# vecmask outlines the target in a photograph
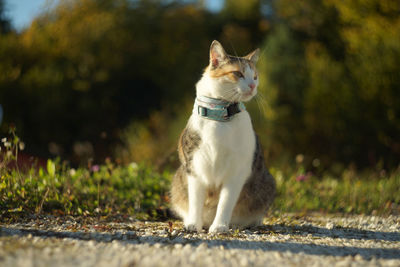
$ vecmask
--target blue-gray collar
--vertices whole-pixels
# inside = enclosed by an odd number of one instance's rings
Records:
[[[231,120],[235,114],[239,113],[244,110],[247,110],[242,102],[236,103],[238,102],[229,102],[224,100],[218,99],[202,96],[197,96],[194,106],[193,113],[201,116],[208,119],[222,122],[226,122]]]

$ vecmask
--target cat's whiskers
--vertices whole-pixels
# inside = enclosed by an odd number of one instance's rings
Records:
[[[264,104],[268,104],[268,102],[265,97],[262,93],[258,93],[257,96],[258,97],[259,97],[263,104],[266,103]]]
[[[221,90],[221,94],[225,96],[223,97],[230,101],[235,102],[238,97],[236,96],[238,95],[237,88],[236,86],[230,86],[232,87],[224,88]]]
[[[266,99],[264,97],[261,93],[259,93],[256,95],[256,99],[259,109],[259,111],[263,114],[267,113],[266,112],[265,106],[267,103]]]
[[[237,102],[239,92],[237,91],[237,87],[233,85],[232,86],[223,88],[220,93],[224,96],[223,98],[231,102]]]
[[[232,97],[234,103],[235,102],[240,102],[242,95],[240,92],[236,91],[235,91]]]
[[[257,95],[255,98],[260,114],[263,114],[264,113],[264,108],[260,102],[260,99]],[[262,108],[263,110],[261,110]]]

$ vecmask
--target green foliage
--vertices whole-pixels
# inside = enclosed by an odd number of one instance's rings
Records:
[[[277,163],[270,170],[277,180],[278,194],[273,209],[277,211],[314,211],[377,214],[398,214],[400,210],[400,171],[398,167],[400,156],[400,63],[400,3],[392,0],[350,1],[331,0],[289,1],[227,0],[221,13],[211,13],[192,2],[172,1],[86,0],[60,1],[56,7],[36,18],[30,26],[20,33],[10,31],[9,22],[4,16],[4,1],[0,1],[0,99],[5,115],[1,130],[5,132],[8,125],[15,123],[29,146],[29,152],[47,157],[49,149],[54,155],[73,159],[80,156],[81,163],[91,157],[102,160],[114,151],[125,165],[115,164],[108,160],[102,165],[74,168],[60,160],[47,160],[47,165],[18,170],[18,155],[25,145],[12,129],[8,138],[1,140],[0,169],[0,210],[2,214],[25,212],[83,215],[129,214],[141,218],[155,218],[166,215],[169,183],[173,173],[157,171],[176,164],[176,141],[192,109],[195,84],[208,61],[208,47],[213,39],[220,39],[229,53],[242,55],[261,44],[259,100],[248,105],[256,129],[266,149],[266,160]],[[298,160],[296,164],[290,161],[298,153]],[[364,171],[356,170],[358,166],[370,168]]]
[[[293,154],[304,153],[320,158],[326,163],[333,162],[355,163],[359,166],[373,166],[381,161],[388,167],[398,167],[400,155],[400,144],[396,137],[400,135],[400,97],[399,93],[400,49],[400,7],[397,2],[389,0],[383,1],[352,2],[334,1],[320,1],[294,2],[282,0],[274,2],[277,22],[273,31],[266,39],[264,47],[266,54],[265,62],[262,66],[266,94],[271,96],[271,115],[266,117],[270,124],[270,135],[263,139],[272,139],[277,147],[271,146],[273,153],[278,154],[286,150]]]
[[[49,167],[49,171],[32,169],[25,173],[19,175],[16,171],[2,172],[0,184],[0,209],[6,212],[21,211],[28,212],[78,215],[83,214],[97,214],[101,215],[116,214],[130,214],[140,218],[156,218],[160,216],[166,216],[165,198],[167,194],[167,187],[169,183],[169,173],[160,174],[153,172],[150,168],[143,165],[132,164],[125,167],[117,167],[110,163],[106,165],[99,166],[95,165],[90,169],[81,168],[77,169],[69,168],[62,164],[48,160],[48,166],[55,166],[57,170],[53,173],[53,167]]]
[[[13,162],[17,162],[18,141],[11,143],[4,138],[3,145],[6,150],[5,156],[0,160],[0,209],[4,214],[17,212],[30,213],[52,213],[60,215],[68,214],[73,215],[91,215],[130,214],[139,218],[157,218],[166,216],[166,201],[170,179],[170,174],[166,172],[162,174],[155,172],[149,167],[142,164],[132,163],[126,166],[117,166],[109,161],[104,165],[91,165],[87,168],[80,168],[76,169],[68,167],[66,163],[60,163],[60,160],[48,160],[46,169],[34,167],[22,172],[17,168],[8,167]]]
[[[18,161],[18,157],[19,151],[21,151],[25,149],[25,144],[16,134],[16,130],[14,127],[10,127],[9,132],[9,137],[5,137],[1,138],[0,149],[0,175],[5,171],[10,164]]]
[[[56,168],[55,176],[42,169],[37,170],[33,169],[21,174],[15,171],[3,172],[0,181],[0,209],[5,213],[52,213],[56,215],[107,215],[124,214],[134,216],[139,219],[153,219],[166,218],[168,205],[167,194],[172,174],[167,172],[160,174],[143,165],[131,164],[125,167],[108,164],[100,166],[95,165],[90,169],[82,168],[78,169],[68,168],[64,165],[57,162],[50,161]],[[277,180],[278,194],[271,210],[278,212],[306,212],[315,211],[331,213],[347,213],[384,215],[400,213],[400,169],[390,173],[375,173],[370,171],[360,174],[348,169],[340,179],[326,173],[321,179],[309,173],[304,173],[300,167],[292,169],[288,168],[284,171],[272,168],[271,172]]]
[[[257,27],[261,16],[253,17],[250,25],[246,19],[231,21],[230,16],[222,17],[218,14],[211,13],[194,2],[171,1],[167,3],[160,1],[97,0],[69,1],[64,0],[37,17],[28,28],[19,33],[10,34],[0,40],[0,97],[5,113],[3,131],[11,123],[17,125],[24,140],[30,144],[28,152],[44,156],[58,156],[72,160],[77,164],[84,162],[91,157],[101,161],[112,154],[126,132],[140,123],[149,128],[163,128],[156,125],[149,125],[152,119],[151,115],[161,111],[167,117],[174,117],[176,110],[195,94],[194,86],[208,62],[208,48],[213,39],[225,40],[227,44],[233,42],[238,53],[244,53],[255,47],[253,41],[264,38],[265,29]],[[84,142],[90,147],[84,157],[80,156],[76,148]],[[257,0],[249,7],[252,11],[260,5]]]
[[[0,40],[0,99],[8,99],[3,103],[6,123],[15,123],[32,150],[45,156],[50,142],[60,147],[55,155],[62,156],[72,156],[74,143],[90,141],[96,149],[96,154],[91,156],[103,159],[111,153],[110,145],[120,138],[118,131],[132,121],[143,121],[155,110],[165,106],[172,109],[188,96],[194,94],[194,84],[207,60],[210,37],[214,24],[214,18],[204,10],[199,9],[192,5],[162,4],[155,1],[139,1],[134,4],[129,1],[104,1],[86,0],[82,1],[63,1],[53,10],[35,19],[31,26],[20,34]]]
[[[264,132],[260,136],[261,140],[267,147],[268,154],[274,158],[281,154],[292,153],[300,153],[303,151],[296,151],[296,147],[304,132],[304,126],[301,120],[296,119],[296,117],[301,117],[304,112],[302,105],[304,97],[304,89],[307,85],[308,81],[305,65],[303,60],[304,55],[299,42],[288,28],[284,26],[278,26],[267,40],[264,49],[266,56],[260,60],[259,66],[260,72],[260,84],[259,94],[263,95],[267,102],[266,108],[262,111],[267,123],[263,122],[256,124],[256,129],[260,132]]]
[[[236,19],[242,20],[246,20],[248,21],[253,19],[257,19],[260,13],[260,0],[225,0],[224,11],[224,12],[230,16],[231,16]]]
[[[45,158],[51,155],[69,159],[75,164],[86,163],[90,157],[100,162],[114,153],[125,162],[133,161],[158,163],[175,150],[176,141],[193,104],[194,86],[208,60],[208,49],[212,39],[219,39],[230,54],[242,55],[258,46],[262,48],[259,67],[261,101],[248,104],[256,129],[267,152],[266,158],[270,161],[283,161],[300,153],[322,161],[324,166],[340,163],[364,168],[382,164],[389,169],[395,169],[400,162],[400,94],[398,89],[400,82],[400,7],[398,1],[391,0],[351,1],[328,0],[294,1],[226,0],[220,13],[211,13],[194,1],[169,1],[89,0],[59,1],[55,7],[37,17],[29,27],[20,33],[10,32],[0,37],[0,100],[4,110],[3,133],[10,124],[16,124],[24,140],[30,144],[28,152]],[[0,0],[0,25],[4,16]]]
[[[109,215],[122,214],[134,216],[140,219],[165,219],[168,215],[168,193],[173,173],[168,171],[161,173],[155,171],[153,166],[135,163],[131,163],[123,166],[114,164],[109,160],[103,165],[90,165],[86,168],[71,169],[65,162],[61,163],[59,159],[55,160],[48,159],[45,168],[34,166],[26,170],[19,171],[17,163],[15,169],[9,164],[18,162],[18,151],[23,149],[22,143],[13,129],[10,138],[2,138],[2,149],[6,151],[0,161],[0,215],[12,214],[41,213],[52,213],[58,215]],[[314,160],[313,165],[317,168],[315,173],[305,171],[303,155],[297,155],[295,164],[289,165],[283,165],[279,168],[271,168],[271,173],[276,179],[278,193],[272,210],[279,212],[306,212],[313,211],[367,214],[400,214],[400,168],[388,174],[385,170],[358,172],[351,168],[340,170],[341,166],[337,166],[331,170],[318,173],[319,163]],[[335,172],[343,173],[339,177]]]
[[[278,190],[278,196],[275,202],[274,210],[282,212],[299,212],[318,211],[330,213],[381,214],[379,215],[400,214],[400,197],[397,192],[400,190],[400,168],[389,174],[384,171],[376,172],[371,170],[358,173],[351,169],[346,169],[340,178],[328,172],[319,177],[311,173],[305,173],[303,165],[299,165],[295,168],[288,167],[279,169],[272,168],[271,172],[276,178]]]
[[[183,105],[175,110],[172,114],[160,112],[154,112],[150,115],[149,119],[144,122],[131,123],[124,131],[122,135],[123,144],[117,147],[116,153],[121,161],[126,163],[131,161],[152,163],[157,169],[173,168],[177,167],[178,160],[177,147],[178,137],[185,126],[192,110],[192,101],[189,101],[187,105]]]

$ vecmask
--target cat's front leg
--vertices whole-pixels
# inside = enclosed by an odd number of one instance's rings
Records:
[[[192,176],[188,176],[188,188],[189,210],[187,215],[184,219],[184,225],[186,230],[191,231],[196,231],[200,232],[203,225],[202,216],[205,198],[205,193],[206,189],[204,184],[202,183],[200,179]]]
[[[238,199],[243,186],[243,183],[238,182],[233,179],[229,184],[224,185],[221,189],[216,215],[212,224],[209,229],[209,233],[221,233],[229,231],[229,225],[232,215],[232,213]]]

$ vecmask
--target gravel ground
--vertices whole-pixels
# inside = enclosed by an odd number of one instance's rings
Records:
[[[320,214],[294,215],[289,213],[264,219],[264,226],[245,230],[232,230],[229,234],[218,235],[190,233],[183,231],[181,222],[140,222],[128,217],[122,218],[100,218],[40,216],[7,223],[0,223],[0,266],[137,266],[275,266],[279,265],[328,266],[400,266],[400,216],[377,217],[373,216],[345,216]]]

